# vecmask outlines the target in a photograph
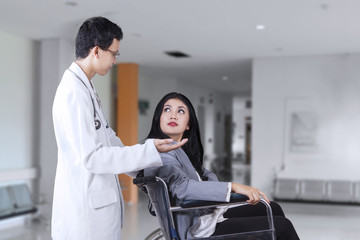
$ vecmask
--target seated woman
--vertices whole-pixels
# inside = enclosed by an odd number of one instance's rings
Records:
[[[262,198],[269,202],[267,196],[262,192],[256,188],[236,183],[226,182],[219,182],[215,174],[203,168],[203,151],[197,118],[193,107],[188,98],[181,94],[173,92],[166,95],[162,98],[156,107],[150,132],[147,138],[171,138],[178,143],[184,138],[188,138],[188,142],[183,147],[167,153],[161,153],[161,157],[163,161],[163,166],[150,168],[144,170],[144,176],[151,176],[155,175],[162,178],[167,183],[170,193],[177,203],[184,199],[216,201],[229,201],[231,192],[239,193],[248,196],[250,205],[230,207],[219,207],[205,211],[175,213],[175,217],[178,231],[181,239],[197,237],[202,237],[266,229],[268,225],[265,208],[262,204],[256,205]],[[274,223],[277,239],[283,239],[290,240],[299,238],[291,222],[286,218],[280,206],[276,202],[271,202],[274,218]]]

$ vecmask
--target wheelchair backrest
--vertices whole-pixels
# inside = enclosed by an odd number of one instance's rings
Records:
[[[166,184],[161,178],[156,177],[156,181],[147,183],[144,186],[147,190],[148,195],[156,214],[159,225],[165,236],[167,240],[179,239],[178,235],[175,229],[173,217],[170,211],[170,201]]]

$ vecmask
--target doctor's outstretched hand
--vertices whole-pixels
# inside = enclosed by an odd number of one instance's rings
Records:
[[[172,139],[154,139],[154,144],[158,152],[164,152],[162,153],[168,152],[172,150],[176,149],[184,145],[188,140],[187,137],[180,142],[176,142]]]

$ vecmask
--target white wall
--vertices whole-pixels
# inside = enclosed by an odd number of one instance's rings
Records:
[[[33,113],[35,108],[34,101],[36,83],[35,75],[36,63],[35,59],[36,55],[35,51],[36,43],[31,40],[0,32],[0,49],[1,53],[0,64],[1,68],[0,75],[0,100],[1,106],[0,117],[1,121],[0,128],[1,135],[0,138],[0,151],[2,155],[0,162],[0,170],[8,169],[27,168],[33,166],[34,149],[33,148],[34,124]]]
[[[49,220],[51,213],[51,206],[57,156],[57,149],[53,129],[51,109],[56,88],[64,71],[74,59],[73,43],[58,39],[52,39],[40,41],[35,41],[3,32],[0,32],[2,58],[0,60],[1,69],[0,74],[1,126],[0,149],[2,156],[0,163],[0,170],[3,176],[9,176],[2,179],[1,184],[10,184],[6,180],[28,183],[33,193],[33,197],[36,202],[44,200],[48,203],[40,207],[41,213]],[[22,176],[10,176],[21,172]]]
[[[117,89],[113,88],[117,86],[115,85],[114,84],[114,73],[116,73],[115,68],[112,69],[112,70],[108,72],[105,76],[95,75],[92,81],[93,81],[96,90],[101,100],[102,108],[109,125],[113,128],[115,123],[113,120],[114,120],[115,114],[114,110],[115,106],[115,96]]]
[[[138,88],[139,86],[138,94],[139,100],[148,101],[149,103],[149,109],[147,109],[145,115],[139,113],[138,120],[139,125],[138,132],[138,140],[140,141],[144,140],[147,136],[149,132],[151,125],[154,112],[157,104],[164,95],[170,92],[176,91],[177,85],[177,80],[172,78],[164,79],[158,79],[149,75],[140,65],[139,70],[139,80]]]
[[[358,146],[360,141],[360,67],[360,55],[333,55],[329,56],[296,57],[255,59],[253,67],[253,107],[252,111],[253,119],[253,138],[252,184],[266,191],[271,192],[275,173],[286,174],[295,178],[340,179],[360,179],[355,169],[360,169],[360,151]],[[290,120],[293,113],[299,112],[312,113],[316,120],[311,133],[315,142],[311,148],[304,148],[300,151],[293,151],[290,146],[291,134]]]

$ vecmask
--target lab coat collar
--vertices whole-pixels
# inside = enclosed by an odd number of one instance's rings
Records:
[[[70,65],[69,69],[76,73],[83,81],[86,85],[89,90],[93,90],[89,92],[94,92],[94,90],[92,86],[91,85],[92,84],[94,86],[92,83],[90,85],[90,82],[86,75],[81,68],[76,62],[74,62]]]

